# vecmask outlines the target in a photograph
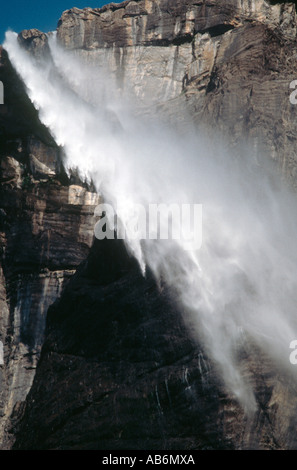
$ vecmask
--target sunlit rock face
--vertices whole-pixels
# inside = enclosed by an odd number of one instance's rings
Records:
[[[99,196],[77,178],[65,176],[62,151],[41,124],[24,88],[8,62],[5,52],[1,51],[0,78],[5,84],[5,104],[1,109],[1,204],[0,339],[4,345],[4,365],[0,366],[2,385],[0,402],[2,447],[7,449],[16,438],[15,448],[176,449],[251,448],[279,449],[297,447],[294,427],[296,423],[295,385],[254,348],[247,344],[242,363],[242,374],[253,383],[258,409],[252,420],[247,419],[234,397],[230,396],[219,379],[214,365],[191,337],[172,293],[156,283],[150,275],[144,280],[135,264],[125,257],[125,249],[95,245],[89,257],[93,241],[94,211]],[[100,9],[70,10],[63,14],[58,24],[57,37],[60,43],[88,64],[105,66],[119,93],[129,92],[139,109],[146,109],[153,116],[157,105],[163,116],[179,127],[203,124],[209,133],[227,136],[235,149],[247,142],[260,166],[262,155],[268,154],[292,183],[296,186],[296,111],[289,101],[289,83],[296,78],[296,13],[292,3],[259,0],[191,1],[141,0],[109,5]],[[20,33],[19,42],[39,61],[49,54],[47,36],[35,29]],[[51,305],[45,343],[35,382],[31,388],[43,343],[47,312]],[[68,284],[80,264],[80,270]]]
[[[49,50],[47,36],[46,34],[36,29],[31,29],[29,30],[24,30],[19,34],[18,39],[20,45],[26,49],[38,59],[44,58],[49,55]]]
[[[296,17],[295,3],[239,0],[228,0],[221,2],[209,0],[202,2],[190,1],[146,0],[107,5],[100,9],[72,9],[63,13],[58,25],[57,38],[64,47],[75,52],[86,63],[107,68],[116,89],[131,93],[132,98],[137,104],[151,108],[163,104],[163,111],[166,116],[187,126],[194,120],[197,125],[204,123],[214,131],[229,137],[233,145],[242,144],[248,141],[257,159],[261,159],[263,155],[269,155],[295,186],[296,166],[295,140],[296,130],[295,108],[289,101],[290,90],[289,85],[295,79]]]
[[[80,10],[76,8],[64,12],[59,22],[57,36],[61,44],[68,49],[76,51],[89,62],[107,66],[114,72],[116,81],[119,87],[132,89],[138,98],[147,102],[156,102],[165,101],[178,96],[192,79],[209,75],[216,65],[216,55],[223,41],[223,49],[234,41],[232,35],[223,36],[229,31],[239,28],[242,35],[244,26],[250,23],[258,23],[279,31],[288,38],[294,39],[296,35],[296,14],[293,4],[282,5],[278,4],[273,6],[263,0],[251,2],[247,0],[242,1],[230,0],[222,2],[212,1],[199,2],[191,1],[147,1],[125,2],[118,4],[112,4],[100,9],[88,9]],[[257,44],[257,35],[251,39]],[[251,46],[250,40],[245,47]]]
[[[293,4],[280,4],[272,5],[264,0],[226,0],[222,2],[211,0],[200,2],[193,0],[180,1],[160,0],[142,0],[138,1],[128,1],[118,4],[111,4],[99,9],[92,9],[88,8],[81,10],[74,8],[63,13],[58,25],[58,36],[65,47],[73,49],[95,49],[99,47],[125,47],[143,45],[178,45],[184,42],[189,42],[198,33],[202,33],[209,30],[212,35],[218,35],[232,29],[240,26],[246,21],[257,21],[264,24],[268,24],[273,28],[280,28],[283,33],[291,37],[295,36],[296,32],[295,13]]]

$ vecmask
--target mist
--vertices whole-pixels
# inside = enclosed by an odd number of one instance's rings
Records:
[[[112,74],[106,67],[81,63],[81,59],[74,52],[64,51],[56,44],[55,35],[49,39],[52,57],[41,66],[34,58],[20,47],[15,33],[7,32],[4,46],[13,65],[25,83],[29,96],[39,113],[40,119],[50,130],[58,145],[64,147],[66,171],[76,169],[82,179],[93,183],[98,193],[114,207],[124,227],[128,227],[136,204],[201,204],[203,208],[202,225],[202,245],[198,249],[183,240],[157,240],[126,238],[127,249],[138,261],[144,276],[148,266],[158,280],[165,282],[177,292],[182,309],[192,328],[191,332],[203,345],[209,356],[217,364],[226,387],[235,396],[247,413],[252,413],[257,407],[253,389],[240,372],[239,345],[246,339],[252,341],[268,355],[277,366],[294,375],[294,369],[289,361],[290,342],[297,337],[296,309],[297,301],[297,248],[296,244],[297,222],[296,197],[269,164],[261,161],[261,165],[255,160],[252,151],[248,149],[244,158],[240,158],[228,151],[224,142],[212,138],[211,143],[201,131],[189,129],[188,133],[177,133],[156,114],[153,120],[142,118],[139,112],[135,113],[139,103],[131,90],[119,90]]]

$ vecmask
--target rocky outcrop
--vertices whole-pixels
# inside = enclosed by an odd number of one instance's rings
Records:
[[[21,46],[38,59],[45,59],[49,57],[50,53],[48,43],[48,39],[46,34],[36,29],[32,29],[30,30],[23,30],[18,36],[18,40]]]

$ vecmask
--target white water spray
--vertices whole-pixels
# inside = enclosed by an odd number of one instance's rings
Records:
[[[138,260],[143,273],[147,264],[158,278],[162,278],[178,292],[181,303],[209,354],[218,363],[227,387],[232,391],[247,411],[253,411],[256,407],[255,397],[251,386],[243,379],[237,357],[238,342],[242,336],[250,338],[274,360],[289,370],[289,343],[297,337],[296,316],[297,294],[297,246],[296,242],[297,224],[296,198],[280,185],[271,186],[264,174],[260,175],[248,164],[235,163],[228,154],[218,147],[214,153],[202,136],[177,136],[156,119],[152,125],[134,118],[124,100],[119,98],[107,71],[94,67],[82,65],[76,55],[62,50],[51,39],[50,44],[54,64],[50,61],[42,67],[38,66],[32,57],[18,46],[16,34],[7,32],[5,46],[12,63],[26,84],[30,98],[39,112],[41,120],[50,130],[57,143],[65,148],[66,169],[77,168],[82,179],[92,180],[97,190],[109,202],[118,208],[118,215],[126,226],[129,222],[129,208],[137,204],[147,205],[153,203],[203,204],[203,241],[201,249],[185,250],[182,241],[149,241],[127,240],[128,248]]]

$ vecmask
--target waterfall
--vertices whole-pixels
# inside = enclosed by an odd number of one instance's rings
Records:
[[[289,361],[290,342],[297,338],[296,310],[297,302],[297,243],[297,199],[272,171],[254,164],[251,153],[246,160],[234,158],[216,138],[210,143],[200,130],[183,135],[173,130],[156,115],[153,122],[133,113],[133,103],[116,89],[111,73],[105,68],[84,63],[76,52],[62,51],[53,38],[49,39],[52,57],[41,65],[19,46],[16,33],[8,32],[4,46],[13,65],[26,85],[29,96],[39,113],[40,119],[49,129],[58,144],[64,147],[66,170],[76,169],[83,180],[92,181],[106,203],[113,207],[122,226],[126,229],[139,214],[134,207],[148,207],[153,204],[184,206],[202,205],[202,246],[189,243],[189,238],[161,240],[157,237],[139,239],[128,234],[125,240],[127,248],[137,259],[144,275],[147,267],[176,291],[185,316],[191,325],[193,334],[202,342],[208,355],[218,366],[226,386],[237,398],[247,412],[253,412],[257,407],[252,387],[240,370],[239,350],[245,339],[258,346],[276,363],[294,376],[295,370]]]

